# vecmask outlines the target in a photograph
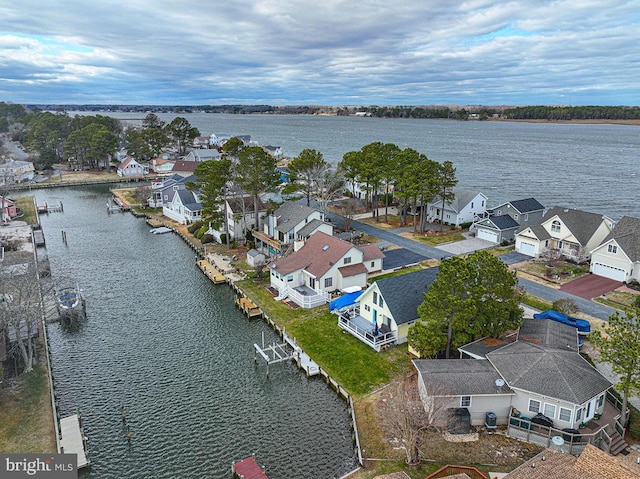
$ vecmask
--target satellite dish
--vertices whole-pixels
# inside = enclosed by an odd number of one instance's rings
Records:
[[[495,384],[497,387],[501,387],[505,385],[505,381],[503,379],[499,378],[495,380]]]

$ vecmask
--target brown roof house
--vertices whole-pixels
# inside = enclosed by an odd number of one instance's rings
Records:
[[[349,288],[366,286],[367,278],[367,270],[363,262],[364,254],[359,248],[348,242],[319,231],[310,236],[304,245],[297,251],[288,256],[276,260],[269,264],[271,288],[280,291],[276,299],[283,299],[288,298],[303,308],[312,308],[323,304],[329,301],[331,293]]]

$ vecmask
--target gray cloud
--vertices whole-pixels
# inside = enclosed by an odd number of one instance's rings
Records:
[[[0,99],[18,102],[79,102],[127,103],[416,104],[459,103],[488,104],[564,103],[573,104],[636,104],[640,81],[639,41],[640,1],[614,0],[608,2],[567,0],[531,2],[527,1],[472,0],[460,3],[447,0],[404,0],[399,6],[375,0],[351,1],[268,0],[224,2],[127,0],[106,2],[25,0],[0,8]]]

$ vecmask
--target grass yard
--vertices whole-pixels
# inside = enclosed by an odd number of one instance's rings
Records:
[[[426,244],[431,246],[435,246],[446,243],[461,241],[466,239],[460,231],[452,231],[444,234],[440,234],[432,236],[425,236],[418,233],[415,234],[411,232],[405,233],[401,233],[400,235],[406,238]]]
[[[528,261],[517,265],[517,270],[552,282],[562,284],[588,273],[589,265],[578,265],[563,261],[550,262],[546,261]]]
[[[604,297],[599,297],[594,300],[617,309],[620,309],[632,306],[634,306],[636,299],[638,296],[632,293],[621,291],[615,290],[605,294]]]
[[[32,196],[26,196],[22,197],[16,197],[15,200],[17,207],[21,209],[23,213],[23,217],[19,218],[20,221],[24,221],[30,225],[35,225],[39,224],[39,220],[37,214],[35,203],[35,198]]]
[[[53,416],[48,387],[48,380],[44,368],[35,366],[33,371],[20,377],[10,385],[4,384],[0,391],[0,451],[7,453],[40,453],[56,451],[55,435],[53,423]]]
[[[552,303],[532,295],[528,293],[524,293],[522,297],[522,303],[526,304],[526,305],[541,311],[545,311],[551,309]]]
[[[294,337],[298,345],[353,396],[357,398],[390,381],[395,376],[409,371],[411,367],[410,358],[405,344],[388,349],[379,353],[338,327],[336,315],[329,312],[327,305],[309,310],[291,308],[280,301],[275,301],[270,293],[264,288],[268,283],[255,283],[250,280],[235,283],[255,302],[260,305],[269,318],[285,329],[290,336]]]

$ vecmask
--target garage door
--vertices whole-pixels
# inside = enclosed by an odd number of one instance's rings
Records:
[[[592,272],[597,275],[601,276],[618,281],[625,281],[626,276],[626,272],[621,269],[598,263],[594,263]]]
[[[478,229],[477,236],[477,238],[489,241],[496,243],[498,243],[498,233],[490,230],[482,229]]]
[[[535,256],[535,245],[530,243],[522,242],[520,244],[520,253],[530,256]]]

